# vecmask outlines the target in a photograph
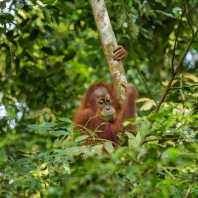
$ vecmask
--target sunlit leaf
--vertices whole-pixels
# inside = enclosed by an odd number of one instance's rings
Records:
[[[84,135],[77,137],[75,141],[77,142],[81,142],[85,140],[90,136],[87,135]]]
[[[146,102],[141,106],[140,110],[142,111],[146,111],[149,110],[153,107],[156,106],[155,102],[152,100]]]
[[[85,151],[80,147],[74,146],[75,147],[71,147],[61,150],[55,150],[57,154],[55,155],[60,156],[61,156],[64,155],[62,156],[66,155],[71,156],[75,156],[79,155]]]
[[[110,152],[110,154],[114,152],[114,148],[112,144],[113,143],[107,142],[105,142],[104,145],[104,147],[109,154]]]
[[[96,146],[92,146],[91,149],[92,154],[93,154],[96,155],[94,154],[101,155],[102,154],[102,150],[103,146],[101,145],[94,145]]]

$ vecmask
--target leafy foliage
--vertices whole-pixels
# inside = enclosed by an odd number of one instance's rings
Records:
[[[72,118],[76,107],[79,106],[80,98],[90,83],[102,80],[110,81],[107,67],[97,33],[89,1],[58,1],[52,0],[34,1],[11,1],[5,0],[0,3],[0,100],[0,197],[127,197],[198,197],[198,143],[198,113],[198,89],[197,66],[198,62],[197,27],[197,0],[183,1],[165,1],[161,0],[149,1],[130,0],[124,1],[106,1],[107,8],[119,43],[127,49],[129,55],[125,62],[125,68],[127,79],[135,84],[139,92],[138,107],[138,116],[136,122],[139,126],[138,132],[134,134],[129,133],[119,134],[121,147],[115,149],[111,142],[96,143],[91,146],[82,146],[83,141],[89,136],[81,136],[73,130]],[[135,121],[129,119],[122,124],[126,125]]]

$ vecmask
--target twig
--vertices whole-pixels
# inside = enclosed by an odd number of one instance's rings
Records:
[[[189,43],[182,56],[177,66],[175,67],[175,71],[170,80],[164,92],[164,93],[156,106],[155,111],[154,109],[154,114],[158,113],[159,110],[167,95],[170,89],[172,83],[178,71],[182,65],[183,61],[186,56],[186,55],[190,48],[196,36],[197,36],[198,30],[196,30],[196,31],[192,37]]]
[[[174,62],[175,54],[176,46],[179,34],[179,32],[181,25],[182,20],[184,13],[185,9],[182,13],[179,23],[177,32],[175,41],[172,55],[172,63],[171,67],[172,71],[172,75],[174,75]]]
[[[146,81],[140,70],[137,65],[135,54],[133,49],[133,45],[130,39],[130,38],[129,36],[129,40],[132,51],[132,56],[134,60],[135,64],[135,67],[142,80],[151,96],[153,99],[156,105],[157,105],[157,102],[154,95],[146,82]]]

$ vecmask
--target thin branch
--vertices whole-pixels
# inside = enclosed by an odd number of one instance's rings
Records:
[[[190,22],[189,23],[189,19],[187,15],[186,14],[186,18],[189,25],[192,31],[194,37],[194,30]]]
[[[171,67],[172,71],[172,75],[174,75],[174,62],[175,54],[176,46],[179,34],[179,32],[181,25],[182,20],[184,13],[185,9],[182,13],[179,23],[177,32],[175,41],[172,55],[172,63]]]
[[[142,80],[151,96],[153,99],[156,105],[157,105],[157,102],[154,95],[146,82],[146,79],[145,79],[137,65],[135,54],[133,49],[133,45],[130,39],[129,37],[129,39],[130,44],[132,51],[132,55],[135,63],[135,67]]]
[[[155,109],[154,114],[158,113],[159,110],[167,95],[170,89],[172,83],[178,71],[181,67],[184,59],[186,56],[186,55],[190,48],[196,36],[197,36],[198,30],[196,30],[196,31],[192,37],[189,43],[182,56],[178,64],[175,68],[175,71],[170,80],[164,92],[164,93],[158,103]]]

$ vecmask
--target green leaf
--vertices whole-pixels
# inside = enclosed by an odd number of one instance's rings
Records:
[[[125,132],[128,137],[128,138],[135,139],[135,137],[132,133],[128,132]]]
[[[59,10],[68,15],[71,17],[69,14],[70,10],[67,6],[61,5],[56,5],[55,7]]]
[[[118,9],[116,16],[117,22],[115,29],[119,29],[126,19],[126,9],[124,5],[122,6]]]
[[[183,143],[186,149],[192,152],[193,153],[198,153],[198,147],[197,143],[193,143],[185,141],[183,141]]]
[[[103,146],[101,145],[96,145],[92,147],[91,146],[91,151],[93,155],[96,154],[101,155],[102,154],[102,150]]]
[[[126,132],[127,135],[129,139],[128,142],[129,146],[133,146],[131,147],[136,148],[139,146],[141,140],[141,136],[140,132],[137,133],[135,137],[132,133],[128,132]]]
[[[68,118],[59,118],[59,120],[67,123],[72,123],[72,121]]]
[[[159,13],[168,17],[175,18],[172,14],[164,12],[160,10],[153,10],[148,12],[155,12]]]
[[[46,9],[42,11],[43,13],[43,15],[45,19],[48,23],[51,23],[51,15],[49,10]]]
[[[5,165],[6,164],[8,160],[8,156],[7,155],[4,151],[0,151],[0,167]]]
[[[19,2],[17,1],[15,5],[17,7],[15,8],[22,9],[24,7],[24,3]]]
[[[58,131],[54,131],[50,133],[50,135],[59,136],[64,135],[62,136],[66,136],[70,135],[70,133],[66,131],[62,130],[56,130]]]
[[[135,139],[138,145],[140,144],[141,140],[141,135],[139,131],[136,135],[136,138]]]
[[[105,142],[104,145],[104,147],[109,154],[113,153],[114,152],[114,148],[111,142]]]
[[[15,117],[15,113],[16,115],[15,110],[13,107],[9,106],[7,109],[7,113],[8,117],[11,117],[9,118],[14,119]]]
[[[78,142],[80,142],[85,140],[90,136],[86,135],[82,135],[82,136],[77,137],[75,141]]]
[[[130,7],[132,7],[133,3],[133,1],[131,0],[129,0],[128,5]]]
[[[47,123],[44,123],[40,125],[35,124],[31,125],[28,125],[28,127],[34,130],[43,131],[47,131],[51,130],[55,125],[56,127],[56,124],[52,122],[48,123],[50,122],[45,122]]]
[[[137,25],[133,22],[132,17],[129,21],[129,27],[128,28],[129,32],[129,36],[133,39],[137,40],[138,35],[139,33],[139,29]]]
[[[66,155],[71,156],[75,156],[80,155],[80,154],[85,152],[87,150],[86,147],[78,147],[77,146],[73,147],[67,148],[63,150],[55,150],[55,152],[57,152],[56,156],[62,156]]]

